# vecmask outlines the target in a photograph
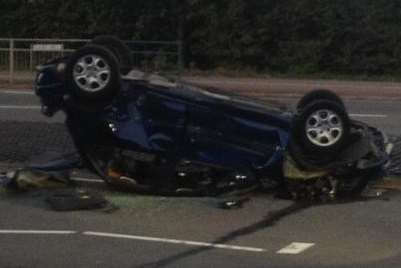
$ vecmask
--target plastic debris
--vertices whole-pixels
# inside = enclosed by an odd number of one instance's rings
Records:
[[[60,188],[73,185],[73,183],[70,179],[70,175],[68,171],[56,172],[47,172],[30,169],[19,169],[21,170],[12,171],[8,172],[3,176],[2,183],[5,188],[21,191],[25,191],[41,189],[51,189]]]
[[[64,189],[62,190],[57,190],[51,193],[46,199],[46,200],[53,210],[60,211],[90,210],[97,209],[105,209],[105,212],[114,212],[117,208],[109,203],[104,197],[101,193],[92,190],[74,189]]]

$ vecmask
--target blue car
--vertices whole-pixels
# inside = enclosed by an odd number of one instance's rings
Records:
[[[388,159],[390,145],[385,135],[379,130],[349,118],[344,104],[338,96],[327,90],[315,90],[303,97],[293,112],[273,102],[263,102],[210,89],[202,89],[190,84],[174,82],[159,76],[146,74],[132,68],[129,49],[115,37],[102,36],[95,39],[68,57],[53,60],[39,67],[35,83],[35,90],[42,103],[43,113],[49,117],[61,110],[66,114],[66,124],[78,151],[86,165],[112,185],[129,190],[152,192],[164,194],[190,194],[213,195],[232,190],[253,187],[284,187],[294,193],[305,192],[314,196],[327,195],[335,196],[341,193],[354,193],[363,189],[372,174],[379,174]]]

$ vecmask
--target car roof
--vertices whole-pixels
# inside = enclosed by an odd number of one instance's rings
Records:
[[[285,104],[270,100],[261,100],[246,96],[241,95],[215,88],[202,88],[193,83],[185,82],[177,82],[155,73],[147,73],[133,68],[127,75],[121,77],[126,80],[136,82],[143,82],[155,87],[168,89],[180,95],[193,96],[201,96],[212,99],[218,100],[238,106],[257,109],[260,111],[270,111],[274,110],[283,111],[287,111],[288,109]]]

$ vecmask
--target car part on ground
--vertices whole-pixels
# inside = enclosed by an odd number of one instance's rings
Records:
[[[102,194],[98,192],[93,190],[77,189],[72,188],[70,189],[66,189],[56,190],[50,193],[46,199],[46,201],[50,206],[53,210],[60,211],[68,211],[85,210],[104,209],[111,212],[119,208],[112,205],[106,200]]]
[[[4,186],[8,189],[12,190],[23,191],[23,192],[32,190],[45,189],[53,189],[67,187],[75,184],[70,180],[70,176],[69,171],[61,171],[47,172],[31,169],[26,168],[8,172],[4,178],[6,182]]]
[[[127,189],[149,191],[161,194],[188,195],[216,195],[228,191],[248,188],[255,185],[290,185],[287,180],[309,188],[310,184],[324,194],[334,195],[347,187],[339,187],[354,175],[358,177],[362,172],[380,170],[388,158],[383,149],[386,145],[385,137],[380,132],[349,119],[343,103],[339,97],[325,89],[307,95],[301,102],[295,114],[275,107],[269,103],[264,106],[257,102],[248,101],[223,93],[207,91],[187,84],[173,83],[134,71],[125,76],[120,76],[117,59],[107,47],[92,44],[77,51],[70,57],[65,81],[54,76],[58,63],[40,69],[35,89],[42,102],[51,111],[63,110],[67,116],[66,125],[82,158],[108,183]],[[283,169],[286,164],[286,155],[291,155],[298,173],[304,176],[303,180],[289,176]],[[104,75],[100,83],[95,83],[104,70],[111,76]],[[358,185],[364,184],[358,179],[350,180]],[[50,105],[48,99],[59,99]],[[349,186],[354,190],[361,187]],[[318,172],[324,170],[324,176]],[[311,175],[305,179],[305,174]]]
[[[219,207],[223,209],[237,209],[242,208],[244,204],[250,200],[250,198],[248,197],[236,197],[238,198],[228,199],[230,200],[225,200],[219,203]]]
[[[391,137],[391,141],[393,145],[390,156],[391,162],[390,160],[388,164],[386,167],[386,172],[387,172],[389,176],[395,176],[397,177],[401,176],[401,137]]]
[[[50,161],[48,164],[44,165],[43,170],[38,170],[30,168],[24,168],[6,172],[0,174],[0,186],[11,192],[19,192],[17,193],[34,191],[36,192],[44,190],[45,195],[45,199],[49,204],[53,210],[60,211],[88,210],[101,209],[105,212],[111,212],[116,211],[117,207],[108,202],[100,192],[93,190],[77,189],[75,182],[71,180],[70,176],[71,170],[62,169],[56,170],[61,167],[57,161]],[[61,156],[56,159],[61,159]]]

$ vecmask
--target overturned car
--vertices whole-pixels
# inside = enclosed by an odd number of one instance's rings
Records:
[[[61,109],[66,115],[66,124],[78,151],[85,163],[108,183],[125,189],[168,194],[184,194],[215,195],[226,191],[251,187],[285,187],[295,194],[304,193],[313,196],[329,195],[334,196],[344,193],[356,193],[363,189],[372,175],[381,172],[383,166],[388,160],[390,145],[385,135],[380,131],[363,123],[351,120],[341,99],[329,90],[315,90],[303,97],[293,112],[272,102],[263,102],[210,89],[201,89],[185,82],[175,83],[156,75],[148,75],[131,68],[129,48],[117,39],[110,37],[100,37],[75,52],[70,57],[53,60],[39,67],[35,85],[36,94],[41,99],[44,115],[51,116]]]

